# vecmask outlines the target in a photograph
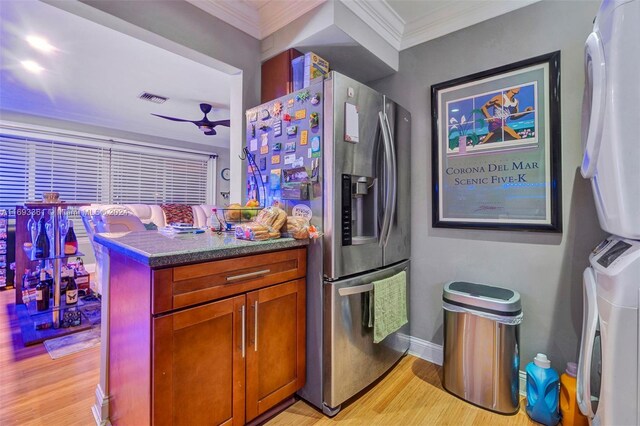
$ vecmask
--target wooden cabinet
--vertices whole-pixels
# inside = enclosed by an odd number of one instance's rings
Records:
[[[153,319],[153,326],[153,425],[198,425],[243,424],[245,416],[244,406],[245,392],[245,351],[243,339],[245,296],[237,296]]]
[[[261,69],[261,102],[263,103],[287,94],[293,92],[293,74],[291,64],[292,60],[302,55],[302,53],[295,49],[289,49],[263,62]]]
[[[246,376],[246,408],[247,420],[253,419],[293,394],[305,384],[305,280],[297,280],[247,293],[247,303],[249,310],[248,346]]]
[[[109,350],[111,394],[110,418],[114,424],[193,425],[241,425],[256,418],[294,394],[305,382],[305,346],[306,248],[298,248],[268,253],[154,270],[116,253],[111,253],[109,321],[111,325]]]

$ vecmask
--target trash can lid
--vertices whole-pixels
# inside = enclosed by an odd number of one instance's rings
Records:
[[[502,315],[517,315],[521,313],[521,307],[520,294],[516,291],[499,287],[460,281],[461,282],[449,282],[444,286],[443,295],[443,301],[470,309]]]

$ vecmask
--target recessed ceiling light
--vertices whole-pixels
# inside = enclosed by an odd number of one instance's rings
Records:
[[[41,73],[44,69],[44,68],[34,61],[30,60],[24,60],[26,61],[21,61],[22,66],[28,71],[32,73],[37,74]]]
[[[53,46],[44,38],[35,35],[31,35],[26,38],[27,42],[34,48],[40,51],[47,53],[54,52],[52,51],[58,50]]]

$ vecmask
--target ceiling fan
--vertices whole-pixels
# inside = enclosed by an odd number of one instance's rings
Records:
[[[212,110],[212,105],[204,103],[200,103],[200,110],[204,113],[204,117],[200,120],[190,120],[172,117],[151,113],[152,115],[169,120],[181,122],[188,122],[192,123],[198,127],[205,135],[216,135],[217,133],[215,127],[219,125],[229,127],[230,125],[230,119],[223,120],[211,121],[207,118],[207,114]]]

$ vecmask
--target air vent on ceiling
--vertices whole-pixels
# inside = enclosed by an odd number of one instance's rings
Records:
[[[149,101],[154,103],[161,104],[167,101],[169,99],[168,98],[161,96],[152,94],[147,92],[142,92],[138,97],[143,100]]]

